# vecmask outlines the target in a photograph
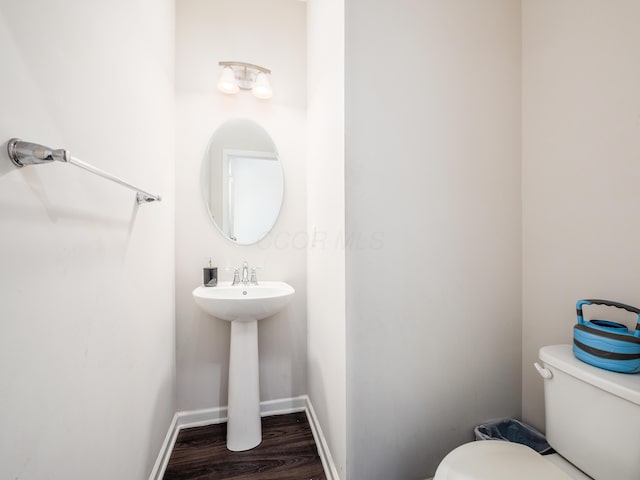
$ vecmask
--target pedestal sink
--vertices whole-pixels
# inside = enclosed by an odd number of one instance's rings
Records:
[[[265,281],[257,285],[233,285],[229,282],[221,282],[215,287],[200,286],[192,291],[195,302],[202,310],[215,317],[231,322],[231,328],[228,393],[227,449],[234,451],[241,451],[250,449],[260,444],[262,439],[260,413],[258,340],[257,335],[257,321],[271,316],[288,304],[296,291],[285,282]]]

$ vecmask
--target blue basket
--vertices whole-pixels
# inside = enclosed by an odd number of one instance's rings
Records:
[[[613,301],[593,299],[587,300],[579,300],[576,305],[578,322],[574,327],[574,336],[573,351],[575,356],[582,361],[597,367],[616,372],[625,373],[640,373],[640,309]],[[635,331],[629,331],[626,326],[619,323],[607,320],[595,320],[587,321],[583,320],[582,306],[592,304],[605,305],[620,308],[638,315],[638,321]]]
[[[546,440],[545,436],[533,427],[517,420],[509,418],[487,423],[477,426],[474,430],[475,440],[499,440],[526,445],[542,455],[546,455],[555,452]]]

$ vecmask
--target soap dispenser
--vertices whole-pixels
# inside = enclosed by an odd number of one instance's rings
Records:
[[[209,257],[209,266],[204,268],[203,269],[203,285],[206,287],[215,287],[217,284],[217,267],[212,267],[212,261]]]

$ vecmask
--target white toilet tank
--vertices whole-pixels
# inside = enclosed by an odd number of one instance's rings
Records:
[[[596,480],[640,480],[640,374],[625,374],[612,372],[597,368],[582,362],[574,356],[570,345],[543,346],[539,353],[540,359],[553,376],[545,380],[546,437],[550,445],[561,455]]]

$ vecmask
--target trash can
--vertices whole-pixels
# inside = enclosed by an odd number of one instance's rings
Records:
[[[476,440],[500,440],[523,444],[543,455],[554,453],[554,451],[546,440],[545,436],[533,427],[514,419],[505,419],[478,425],[474,430]]]

